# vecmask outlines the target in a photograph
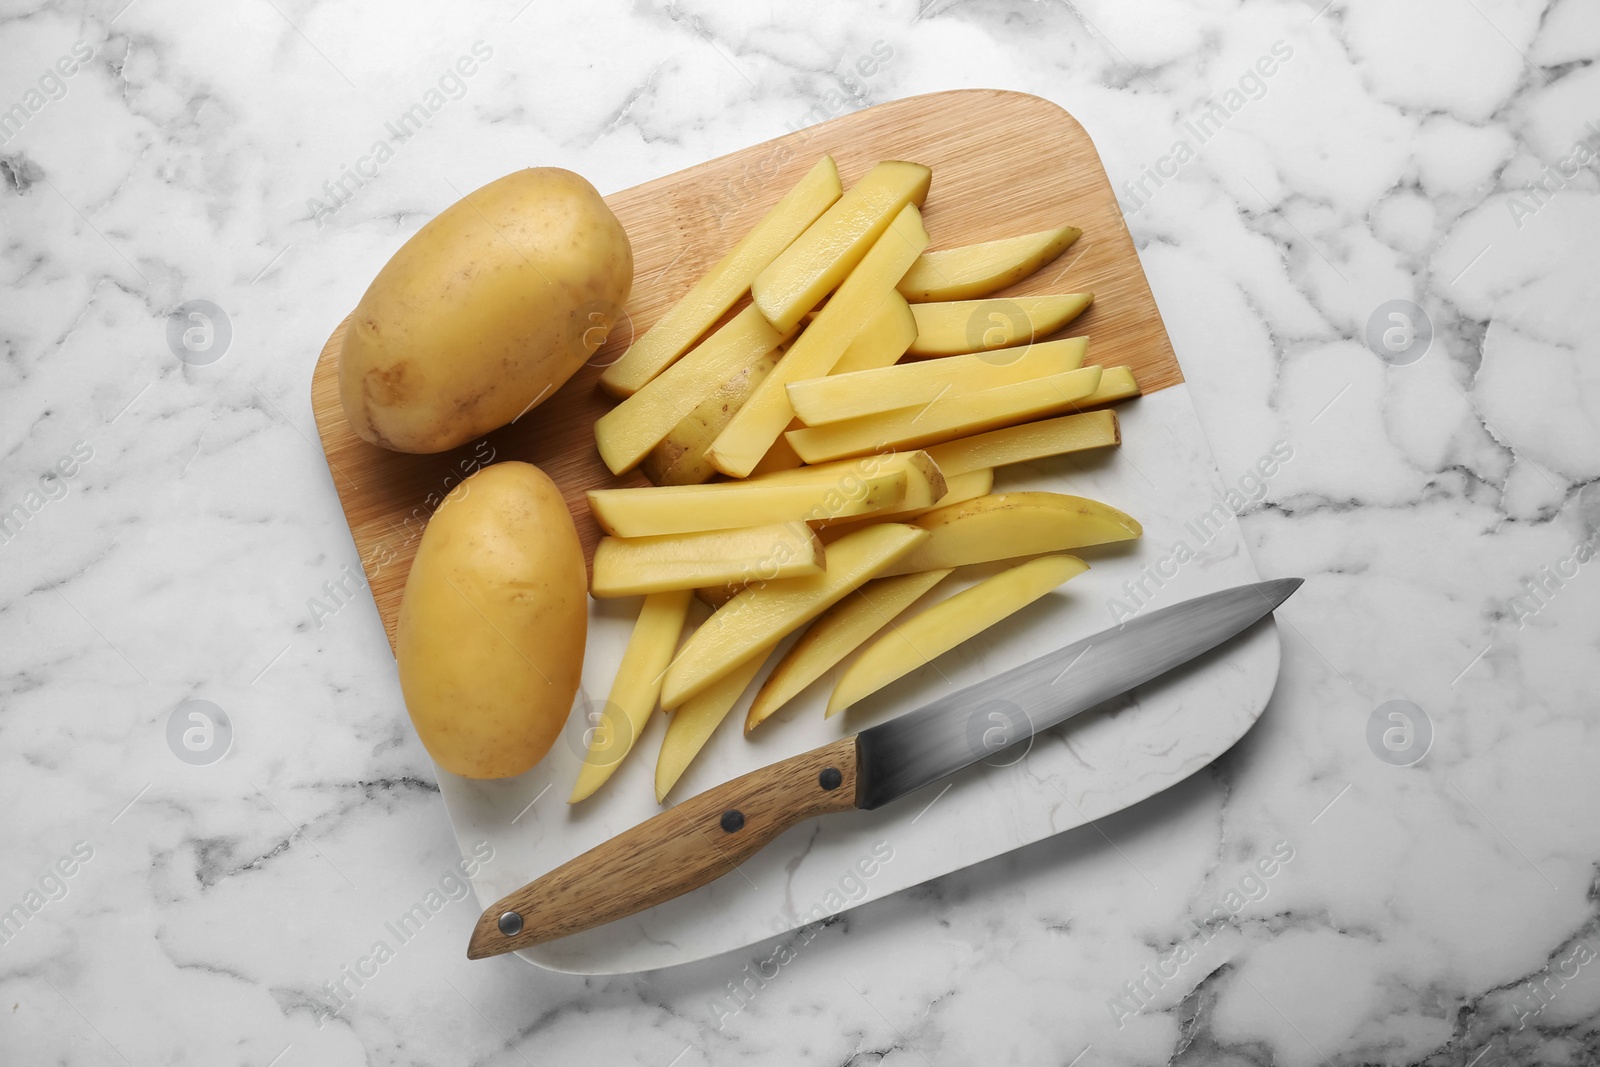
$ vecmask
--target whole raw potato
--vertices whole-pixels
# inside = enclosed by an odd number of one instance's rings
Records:
[[[502,778],[523,773],[545,755],[562,729],[578,688],[585,649],[587,610],[585,561],[574,525],[558,488],[539,468],[523,462],[501,462],[482,469],[462,483],[435,512],[426,527],[408,577],[398,618],[396,650],[402,691],[413,724],[431,757],[448,771],[472,778]]]
[[[633,272],[632,252],[625,231],[594,188],[578,174],[555,168],[530,168],[499,178],[449,207],[416,232],[379,272],[349,319],[338,364],[341,400],[350,423],[366,441],[402,452],[433,453],[463,444],[507,423],[550,397],[602,343],[630,292]]]

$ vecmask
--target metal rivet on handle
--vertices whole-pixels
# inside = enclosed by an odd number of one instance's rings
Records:
[[[839,787],[842,783],[842,774],[838,768],[828,767],[821,771],[819,775],[819,783],[822,789],[831,791]]]
[[[745,818],[741,812],[735,809],[730,809],[722,814],[720,821],[721,828],[726,832],[733,833],[742,829],[745,823]]]
[[[501,933],[508,937],[515,936],[523,930],[523,917],[515,911],[508,911],[499,917],[497,925]]]

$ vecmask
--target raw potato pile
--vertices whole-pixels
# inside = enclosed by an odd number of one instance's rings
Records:
[[[930,253],[920,211],[932,179],[928,167],[899,160],[879,163],[844,191],[833,159],[825,156],[772,211],[603,375],[602,386],[622,401],[594,425],[599,454],[615,474],[643,465],[655,487],[590,491],[589,506],[607,535],[594,552],[593,596],[644,595],[643,608],[611,691],[607,713],[621,718],[596,731],[571,801],[589,797],[619,765],[659,702],[671,715],[655,769],[657,800],[664,798],[785,636],[808,626],[758,691],[745,722],[748,732],[858,649],[836,684],[826,713],[832,716],[1011,614],[1088,568],[1071,549],[1136,538],[1142,530],[1134,518],[1097,501],[1046,492],[991,493],[996,466],[1119,443],[1117,416],[1101,406],[1139,394],[1130,368],[1089,365],[1087,337],[1032,343],[1061,329],[1092,303],[1092,293],[982,300],[1053,260],[1080,235],[1072,226]],[[1021,557],[1029,559],[895,622],[958,567]],[[682,635],[694,591],[715,610],[684,640]]]

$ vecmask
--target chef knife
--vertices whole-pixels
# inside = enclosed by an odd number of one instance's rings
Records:
[[[468,958],[485,958],[576,933],[662,903],[722,877],[794,824],[825,813],[879,807],[993,754],[993,730],[1015,744],[1189,661],[1233,637],[1275,610],[1303,581],[1290,578],[1235,587],[1137,617],[866,730],[755,771],[708,790],[616,836],[497,901],[481,915],[469,940]]]

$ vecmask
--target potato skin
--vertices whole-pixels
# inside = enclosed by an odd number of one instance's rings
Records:
[[[450,206],[416,232],[379,272],[349,319],[339,360],[340,399],[352,427],[366,441],[400,452],[430,453],[448,450],[512,421],[533,405],[548,399],[586,360],[605,337],[602,320],[610,324],[632,289],[633,261],[627,234],[593,186],[574,172],[556,168],[528,168],[496,180]]]
[[[408,712],[424,746],[441,768],[471,778],[503,778],[523,773],[545,755],[562,729],[579,686],[586,639],[587,597],[584,556],[572,519],[557,486],[538,467],[522,462],[503,462],[481,469],[450,494],[427,524],[407,581],[398,618],[396,650],[401,686]]]

